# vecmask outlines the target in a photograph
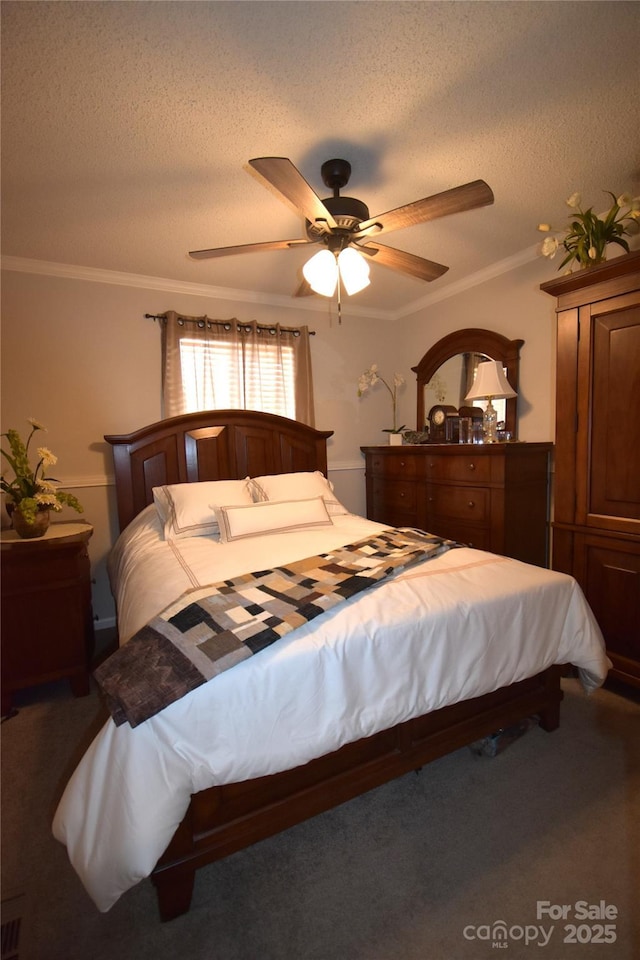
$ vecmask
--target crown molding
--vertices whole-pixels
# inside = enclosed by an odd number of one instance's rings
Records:
[[[415,313],[436,303],[457,295],[465,291],[518,268],[538,258],[539,254],[539,243],[528,248],[503,260],[497,262],[443,288],[434,290],[396,313],[394,319],[400,319]]]
[[[211,299],[255,303],[318,313],[322,311],[317,302],[299,298],[292,305],[290,297],[245,290],[241,290],[191,282],[134,274],[118,271],[11,256],[2,256],[1,265],[4,270],[64,278],[204,297]],[[386,310],[363,308],[347,303],[343,304],[343,315],[360,316],[385,320],[399,320],[520,267],[536,259],[539,255],[539,243],[530,247],[447,286],[433,291],[398,310]]]
[[[165,292],[205,297],[210,299],[247,302],[318,313],[323,311],[318,301],[299,298],[293,304],[291,297],[176,280],[135,274],[118,271],[11,256],[2,256],[1,266],[4,270],[92,282],[106,283]],[[342,303],[342,314],[378,319],[392,319],[392,314],[386,310],[363,308],[347,303]]]

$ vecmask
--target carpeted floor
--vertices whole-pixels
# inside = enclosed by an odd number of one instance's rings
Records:
[[[634,960],[640,956],[640,710],[638,693],[601,690],[587,699],[576,680],[566,680],[561,727],[550,735],[535,727],[495,758],[478,757],[466,748],[198,873],[191,913],[166,925],[159,922],[152,884],[146,880],[125,895],[106,915],[97,912],[49,829],[56,798],[71,763],[99,711],[97,696],[73,700],[63,684],[25,697],[18,713],[2,725],[2,900],[19,914],[18,960],[318,960],[482,960],[499,956],[553,960]],[[575,916],[578,901],[616,911],[615,920]],[[536,916],[538,901],[547,901],[552,911],[568,904],[567,920]]]

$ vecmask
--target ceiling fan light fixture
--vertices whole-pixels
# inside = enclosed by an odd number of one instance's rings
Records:
[[[304,265],[302,269],[303,274],[313,291],[323,296],[332,297],[336,288],[338,277],[338,262],[335,255],[327,248],[317,253],[308,261]]]
[[[362,290],[369,285],[369,265],[361,254],[350,248],[344,248],[337,257],[330,249],[324,249],[313,256],[303,267],[303,274],[313,291],[323,296],[330,297],[334,295],[339,275],[347,295],[352,295]]]
[[[352,295],[366,288],[370,283],[369,275],[370,271],[369,265],[363,256],[351,247],[347,247],[338,255],[338,265],[341,279],[348,295]]]

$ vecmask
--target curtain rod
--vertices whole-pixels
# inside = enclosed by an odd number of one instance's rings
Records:
[[[228,325],[232,321],[213,320],[207,317],[199,318],[183,317],[178,314],[178,320],[184,323],[189,322],[197,323],[204,322],[209,324]],[[167,321],[167,314],[155,314],[145,313],[145,318],[161,321]],[[275,331],[275,326],[267,324],[257,324],[258,329],[262,330]],[[298,328],[281,327],[281,331],[295,333]],[[315,336],[315,331],[309,330],[309,336]],[[235,321],[241,326],[244,325],[239,321]]]

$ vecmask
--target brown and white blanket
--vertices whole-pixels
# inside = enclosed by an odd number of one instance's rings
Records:
[[[271,569],[256,571],[186,592],[145,626],[93,673],[103,692],[114,722],[118,725],[128,721],[133,728],[210,679],[275,642],[282,637],[362,591],[419,562],[438,555],[457,545],[453,542],[410,528],[394,528],[327,552]]]

